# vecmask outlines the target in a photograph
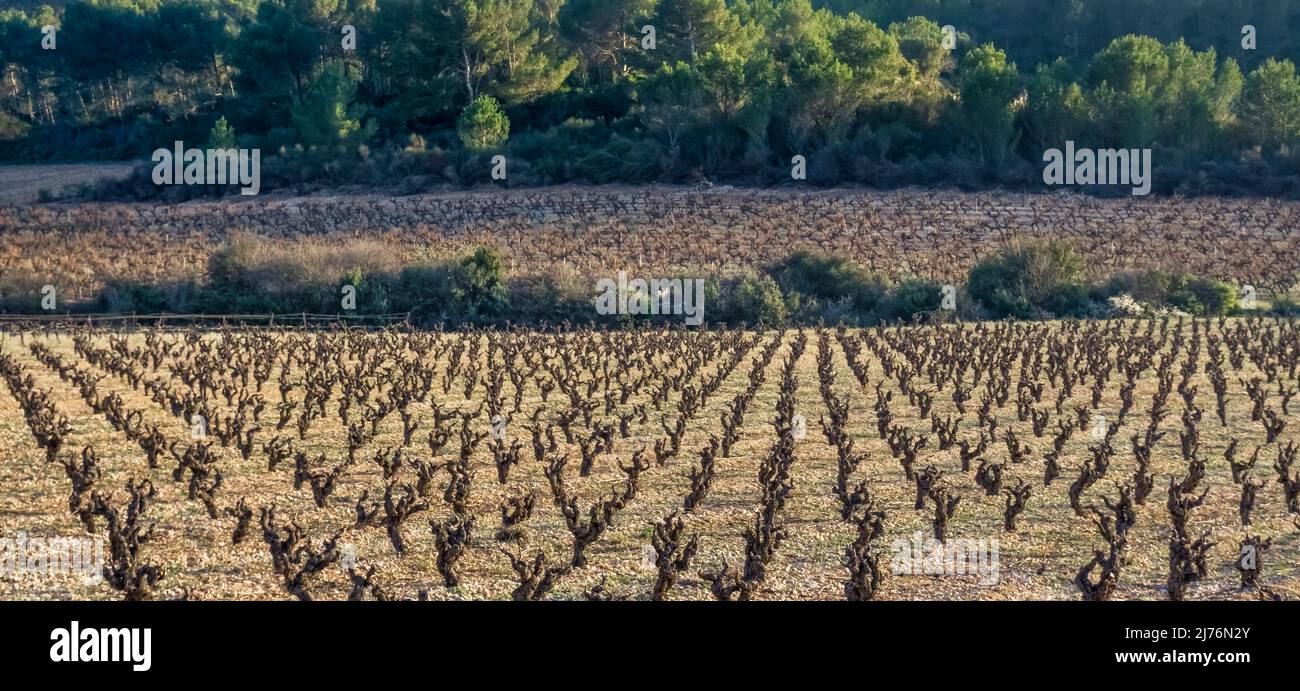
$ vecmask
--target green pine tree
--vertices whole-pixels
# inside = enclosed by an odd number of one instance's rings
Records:
[[[208,147],[214,149],[227,149],[234,148],[236,144],[236,138],[234,130],[229,125],[225,117],[221,116],[214,124],[209,133],[208,143]]]
[[[323,63],[302,97],[291,109],[291,117],[305,145],[312,146],[349,146],[363,142],[374,133],[376,126],[373,121],[365,122],[366,106],[354,103],[358,81],[349,71],[346,63],[341,60],[331,60]]]
[[[469,149],[482,150],[499,146],[507,140],[510,129],[510,123],[496,99],[485,95],[480,95],[463,110],[457,121],[457,134],[463,144]]]

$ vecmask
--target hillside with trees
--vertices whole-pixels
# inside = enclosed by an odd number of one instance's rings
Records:
[[[1300,77],[1296,73],[1300,3],[1082,0],[508,0],[91,0],[54,7],[0,10],[0,161],[13,162],[141,159],[174,141],[261,149],[265,190],[361,185],[389,186],[405,193],[488,181],[490,156],[504,154],[510,162],[509,185],[715,181],[767,185],[789,181],[792,156],[804,156],[811,185],[1040,188],[1042,152],[1071,139],[1095,148],[1152,148],[1155,192],[1166,194],[1258,194],[1293,197],[1300,191]],[[145,176],[88,193],[105,198],[151,198],[213,193],[213,189],[157,189]],[[43,26],[56,26],[57,48],[42,48]]]

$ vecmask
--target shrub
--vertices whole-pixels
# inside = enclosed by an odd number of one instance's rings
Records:
[[[90,308],[96,312],[121,313],[179,313],[215,311],[225,311],[220,309],[210,309],[209,303],[218,303],[212,291],[193,280],[157,284],[132,281],[113,280],[108,282],[99,292]]]
[[[1295,317],[1300,316],[1300,304],[1291,298],[1285,296],[1274,299],[1268,312],[1270,315],[1282,317]]]
[[[426,264],[422,263],[403,267],[397,277],[390,292],[390,306],[395,311],[411,313],[413,322],[420,324],[427,324],[445,319],[452,305],[452,279],[453,269],[446,264]]]
[[[981,263],[972,270],[968,283],[968,290],[974,301],[984,308],[995,318],[1031,319],[1035,316],[1034,308],[1022,291],[1016,286],[1002,281],[997,269]]]
[[[1189,274],[1156,270],[1138,272],[1130,272],[1111,277],[1106,283],[1103,292],[1105,297],[1127,293],[1137,300],[1162,308],[1175,308],[1194,315],[1216,316],[1234,313],[1238,308],[1237,290],[1229,284],[1213,279],[1194,276]]]
[[[592,302],[591,285],[573,270],[563,270],[552,274],[522,277],[510,280],[508,287],[509,300],[507,314],[511,322],[525,324],[556,324],[566,321],[577,323],[592,321],[596,314]]]
[[[42,288],[47,282],[45,278],[26,273],[20,274],[0,274],[0,311],[26,314],[42,312]],[[59,311],[63,311],[63,297],[59,297]]]
[[[1172,275],[1166,272],[1157,270],[1149,270],[1138,272],[1128,272],[1115,275],[1108,279],[1103,290],[1104,297],[1109,297],[1121,294],[1127,294],[1137,301],[1161,305],[1166,304],[1169,295],[1173,284]]]
[[[1143,316],[1146,312],[1145,308],[1128,293],[1120,293],[1109,297],[1106,301],[1107,316],[1121,318],[1130,318]]]
[[[355,288],[355,311],[359,314],[380,314],[389,312],[389,292],[384,278],[370,274],[358,266],[347,270],[337,285],[334,299],[322,306],[322,312],[329,313],[339,308],[338,299],[342,296],[342,287],[349,286]]]
[[[254,235],[235,235],[209,259],[209,284],[213,293],[208,300],[210,311],[294,312],[323,310],[331,313],[339,311],[339,279],[351,272],[374,279],[395,274],[403,264],[396,248],[374,239],[355,239],[346,241],[315,239],[301,239],[292,244],[274,242]]]
[[[908,279],[898,284],[891,289],[880,303],[877,312],[882,319],[893,321],[909,321],[917,316],[940,309],[942,298],[942,286],[936,282],[919,279]]]
[[[795,253],[774,268],[772,272],[781,289],[788,294],[795,293],[822,303],[842,302],[863,313],[873,310],[885,292],[886,287],[884,281],[855,265],[847,258],[834,255],[801,251]]]
[[[1238,310],[1238,299],[1237,290],[1231,285],[1216,279],[1187,276],[1183,275],[1184,291],[1192,296],[1202,308],[1200,312],[1187,311],[1197,314],[1212,316],[1232,314]]]
[[[5,111],[0,111],[0,141],[15,141],[26,135],[30,127],[27,123]]]
[[[1085,266],[1084,257],[1070,245],[1061,241],[1030,240],[1016,242],[1000,252],[979,262],[969,273],[968,290],[973,299],[996,317],[1033,318],[1057,308],[1071,307],[1082,291]]]
[[[1088,288],[1084,284],[1077,282],[1061,283],[1044,298],[1043,307],[1055,317],[1071,317],[1080,318],[1088,315],[1092,310],[1093,305],[1090,299]]]
[[[452,288],[451,295],[458,313],[471,320],[477,321],[502,315],[508,305],[508,298],[505,283],[505,271],[503,261],[498,251],[489,247],[479,246],[460,261],[452,275]]]
[[[579,176],[593,183],[600,184],[617,181],[623,164],[623,159],[605,149],[595,149],[578,159],[574,169]]]
[[[97,311],[116,313],[136,312],[140,313],[161,312],[168,311],[170,307],[161,289],[154,285],[135,282],[111,281],[99,292],[95,305]]]
[[[726,321],[734,323],[780,325],[789,318],[789,310],[779,285],[771,276],[764,275],[760,276],[747,275],[732,284],[726,294],[723,311]]]

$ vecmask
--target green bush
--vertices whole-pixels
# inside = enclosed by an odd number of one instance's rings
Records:
[[[620,172],[623,165],[623,159],[605,149],[595,149],[583,156],[574,164],[576,173],[587,180],[597,184],[601,184],[618,181]]]
[[[390,312],[389,292],[386,278],[367,273],[361,267],[353,267],[346,272],[340,281],[332,304],[322,305],[322,312],[327,313],[338,309],[343,287],[350,286],[355,289],[355,312],[359,314],[380,314]]]
[[[860,313],[870,313],[886,292],[886,285],[883,280],[855,265],[850,259],[840,256],[800,250],[772,269],[772,273],[780,287],[787,295],[797,294],[796,304],[804,304],[806,310],[814,310],[830,303],[842,303]]]
[[[111,281],[99,293],[95,306],[97,311],[116,313],[134,312],[139,313],[164,312],[170,309],[165,295],[159,286],[135,282]]]
[[[1106,281],[1102,290],[1102,297],[1108,298],[1120,294],[1127,294],[1139,301],[1160,305],[1166,304],[1167,298],[1171,291],[1172,277],[1168,272],[1154,270],[1135,272],[1126,272],[1112,276]]]
[[[1267,313],[1273,316],[1286,317],[1296,317],[1300,316],[1300,303],[1289,297],[1283,296],[1273,300]]]
[[[779,285],[771,276],[764,275],[760,276],[747,275],[728,287],[723,311],[726,320],[732,323],[782,325],[789,318],[789,310]]]
[[[5,111],[0,111],[0,141],[15,141],[26,135],[30,127],[27,123]]]
[[[433,264],[421,263],[403,267],[397,276],[390,291],[390,304],[393,311],[411,313],[413,322],[420,324],[429,324],[446,319],[452,306],[452,279],[453,269],[446,264]]]
[[[566,270],[556,273],[538,276],[527,276],[509,280],[508,288],[509,297],[507,315],[512,323],[534,325],[589,322],[595,318],[596,314],[592,301],[592,286],[573,271]]]
[[[415,324],[458,323],[547,325],[595,321],[594,284],[571,269],[545,275],[509,276],[502,256],[495,248],[478,246],[458,260],[408,264],[397,249],[380,240],[360,238],[344,241],[304,240],[290,244],[253,235],[235,234],[209,261],[207,276],[160,284],[112,280],[92,299],[65,306],[70,311],[236,313],[339,312],[342,286],[356,287],[356,313],[410,312]],[[979,306],[969,316],[998,318],[1085,317],[1101,314],[1107,300],[1122,293],[1148,305],[1208,316],[1239,313],[1236,287],[1219,280],[1163,271],[1129,272],[1092,286],[1084,282],[1081,257],[1061,243],[1020,243],[980,262],[972,271],[965,291]],[[708,321],[735,324],[837,323],[868,325],[881,321],[909,321],[941,308],[943,286],[931,280],[908,279],[886,289],[884,281],[837,256],[799,252],[762,274],[750,272],[724,281],[705,281],[704,304]],[[0,310],[38,313],[40,280],[10,281],[0,287]],[[1300,315],[1298,304],[1284,295],[1273,302],[1269,315]],[[623,315],[612,321],[622,326],[665,319]],[[692,276],[678,274],[689,289]]]
[[[114,280],[108,282],[99,292],[90,308],[97,312],[120,313],[200,313],[212,311],[227,311],[223,309],[210,309],[220,303],[215,292],[191,280],[159,284]]]
[[[1061,241],[1030,240],[1017,242],[998,253],[981,261],[971,270],[968,280],[968,291],[973,299],[997,318],[1010,317],[1022,319],[1035,318],[1047,313],[1055,314],[1054,309],[1073,309],[1081,291],[1085,300],[1084,278],[1085,258],[1070,245]]]
[[[882,319],[893,321],[909,321],[920,315],[934,311],[940,308],[942,300],[942,285],[932,281],[919,279],[908,279],[891,288],[879,305],[877,312]]]
[[[28,314],[41,312],[42,288],[43,281],[34,276],[24,276],[20,277],[8,276],[0,279],[0,312]]]
[[[1190,274],[1157,270],[1124,273],[1112,277],[1106,282],[1103,292],[1106,297],[1126,293],[1137,300],[1162,308],[1173,308],[1195,315],[1214,316],[1232,314],[1238,310],[1238,298],[1236,289],[1231,285],[1215,279],[1194,276]]]
[[[1234,313],[1238,310],[1238,295],[1235,287],[1222,281],[1208,278],[1184,276],[1184,291],[1192,296],[1201,307],[1201,312],[1189,312],[1211,316],[1227,315]]]
[[[261,293],[210,289],[204,292],[199,303],[198,313],[217,314],[229,313],[244,314],[263,314],[267,313],[282,314],[296,312],[315,311],[317,305],[309,303],[303,296],[282,294],[273,296]]]
[[[505,283],[506,275],[503,261],[498,251],[489,247],[481,246],[476,248],[459,262],[452,274],[452,285],[451,296],[457,313],[472,321],[481,321],[501,316],[508,306],[508,296]]]
[[[1088,287],[1080,282],[1061,283],[1045,297],[1043,307],[1054,316],[1080,318],[1088,315],[1092,309],[1092,303]]]
[[[975,302],[984,308],[995,318],[1029,319],[1034,317],[1034,307],[1014,280],[1015,272],[997,260],[985,260],[972,269],[968,279],[968,291]]]

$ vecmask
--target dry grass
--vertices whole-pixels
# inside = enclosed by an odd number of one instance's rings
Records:
[[[253,235],[240,233],[233,237],[223,256],[227,266],[238,271],[244,279],[258,286],[262,292],[273,294],[297,289],[307,285],[329,285],[336,282],[350,270],[359,269],[366,275],[381,273],[397,273],[405,263],[404,257],[394,245],[372,238],[344,238],[333,240],[318,238],[304,238],[291,243],[276,242]]]

